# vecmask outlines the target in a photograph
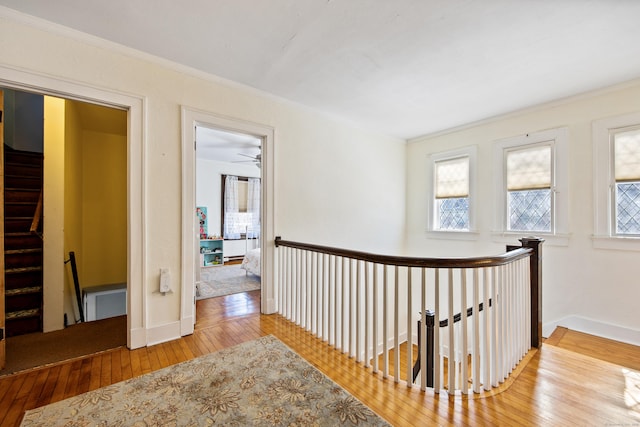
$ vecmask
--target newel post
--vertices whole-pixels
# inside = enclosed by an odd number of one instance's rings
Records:
[[[530,288],[531,320],[531,347],[540,348],[542,341],[542,245],[544,239],[533,237],[527,237],[519,240],[523,247],[532,249],[533,253],[530,258]]]

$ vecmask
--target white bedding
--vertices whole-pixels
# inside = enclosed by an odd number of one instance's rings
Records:
[[[260,276],[261,271],[260,270],[260,248],[256,248],[248,251],[245,255],[242,263],[240,267],[246,270],[246,271],[256,275]]]

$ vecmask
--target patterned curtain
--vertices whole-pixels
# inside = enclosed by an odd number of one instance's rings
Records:
[[[247,238],[260,238],[260,210],[261,188],[261,182],[259,178],[248,178],[248,189],[247,212],[250,213],[250,223],[247,229]]]
[[[225,181],[224,208],[224,226],[223,235],[224,239],[240,239],[240,234],[238,231],[238,225],[237,223],[239,219],[238,206],[238,180],[237,176],[231,176],[227,175]]]

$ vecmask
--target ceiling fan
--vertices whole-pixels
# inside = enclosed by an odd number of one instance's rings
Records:
[[[258,155],[253,156],[242,153],[238,153],[238,155],[248,158],[252,160],[247,160],[235,161],[232,163],[252,162],[259,168],[261,167],[261,153],[256,154]]]

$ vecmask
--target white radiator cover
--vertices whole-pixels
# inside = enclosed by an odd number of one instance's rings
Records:
[[[117,284],[102,285],[84,288],[83,291],[83,305],[85,321],[91,321],[103,319],[127,314],[126,311],[126,303],[127,299],[126,294],[126,283],[121,283]]]

